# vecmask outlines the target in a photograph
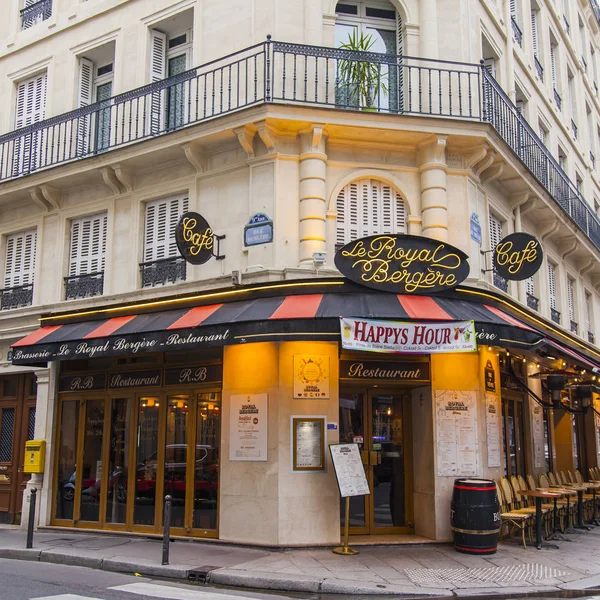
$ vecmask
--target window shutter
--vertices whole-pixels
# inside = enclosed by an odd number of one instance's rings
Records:
[[[186,196],[150,202],[146,204],[144,248],[143,259],[145,263],[177,256],[178,252],[175,240],[175,234],[176,226],[182,214],[188,212],[189,200]]]
[[[166,49],[167,41],[166,34],[154,29],[151,30],[150,81],[155,82],[165,79],[166,75]],[[158,134],[164,127],[164,106],[165,90],[152,93],[151,97],[150,116],[150,134]]]
[[[552,81],[554,88],[557,89],[556,63],[556,46],[551,44],[550,49],[551,69]]]
[[[490,250],[493,251],[502,238],[502,222],[493,213],[489,213],[489,228],[490,246]]]
[[[537,11],[533,10],[531,12],[532,38],[532,41],[534,56],[538,57],[539,55],[538,39],[537,16]]]
[[[85,107],[93,103],[93,78],[94,66],[93,62],[85,58],[81,57],[79,61],[78,101],[78,107]],[[86,115],[78,118],[77,131],[77,150],[78,156],[85,156],[89,150],[91,130],[91,115]]]
[[[34,279],[36,244],[37,231],[29,231],[7,236],[6,245],[6,254],[4,278],[4,288],[10,288],[33,283]]]
[[[548,279],[550,307],[556,311],[556,292],[555,269],[555,265],[551,263],[548,263]]]
[[[591,314],[591,295],[586,293],[585,296],[586,323],[587,330],[588,332],[592,332],[592,328],[591,323],[592,323]]]
[[[517,19],[517,9],[516,0],[510,0],[510,13],[512,18],[516,21]]]
[[[534,277],[532,276],[526,280],[526,293],[527,295],[535,297],[535,286]]]
[[[569,317],[571,321],[575,321],[574,293],[574,283],[572,279],[567,279],[567,295],[568,303]]]
[[[404,233],[406,229],[405,218],[405,205],[402,197],[389,186],[379,181],[370,179],[361,179],[347,185],[338,195],[336,202],[337,215],[336,222],[336,245],[340,246],[364,236],[388,233]]]
[[[70,257],[69,266],[69,276],[85,275],[104,271],[105,263],[107,219],[107,214],[103,214],[71,220],[71,227]]]

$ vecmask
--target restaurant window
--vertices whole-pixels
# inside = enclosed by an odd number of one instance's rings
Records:
[[[175,230],[178,222],[183,213],[188,212],[190,199],[186,196],[177,196],[145,203],[145,221],[143,259],[141,266],[142,287],[153,287],[186,280],[186,262],[178,251],[175,239]]]
[[[2,310],[32,305],[37,234],[34,230],[9,235],[6,238],[6,250],[4,272],[4,284],[1,299],[1,306]]]
[[[378,180],[365,178],[353,182],[344,187],[337,196],[336,205],[337,214],[336,221],[336,248],[362,237],[379,234],[387,234],[406,233],[406,212],[405,203],[401,195],[390,186]]]
[[[489,249],[492,254],[497,245],[501,240],[503,236],[503,223],[496,215],[491,212],[489,214]],[[508,281],[499,275],[493,268],[493,285],[505,292],[508,292]]]
[[[65,279],[66,299],[84,298],[102,295],[103,291],[106,247],[107,215],[104,213],[71,220],[69,266],[68,275]]]

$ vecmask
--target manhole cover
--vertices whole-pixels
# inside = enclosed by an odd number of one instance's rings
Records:
[[[565,571],[535,563],[518,566],[490,567],[462,569],[430,569],[422,568],[405,570],[408,577],[413,583],[420,584],[455,583],[502,582],[513,582],[546,579],[552,579],[570,574]]]

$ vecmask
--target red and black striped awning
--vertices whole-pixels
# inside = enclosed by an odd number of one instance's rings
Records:
[[[492,305],[444,297],[398,295],[383,293],[356,292],[352,293],[319,293],[258,298],[163,311],[43,326],[13,345],[12,360],[14,364],[34,365],[51,361],[219,346],[257,341],[320,340],[339,340],[339,317],[350,317],[420,321],[475,321],[479,343],[499,346],[529,348],[534,347],[544,338],[541,333]]]

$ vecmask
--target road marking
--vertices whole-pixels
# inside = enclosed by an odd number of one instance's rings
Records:
[[[248,596],[225,594],[204,591],[196,589],[186,589],[170,587],[148,583],[140,582],[107,588],[111,590],[125,592],[168,600],[249,600]]]
[[[101,600],[103,599],[88,597],[90,596],[84,596],[72,594],[64,594],[60,595],[57,595],[33,598],[30,600]]]

